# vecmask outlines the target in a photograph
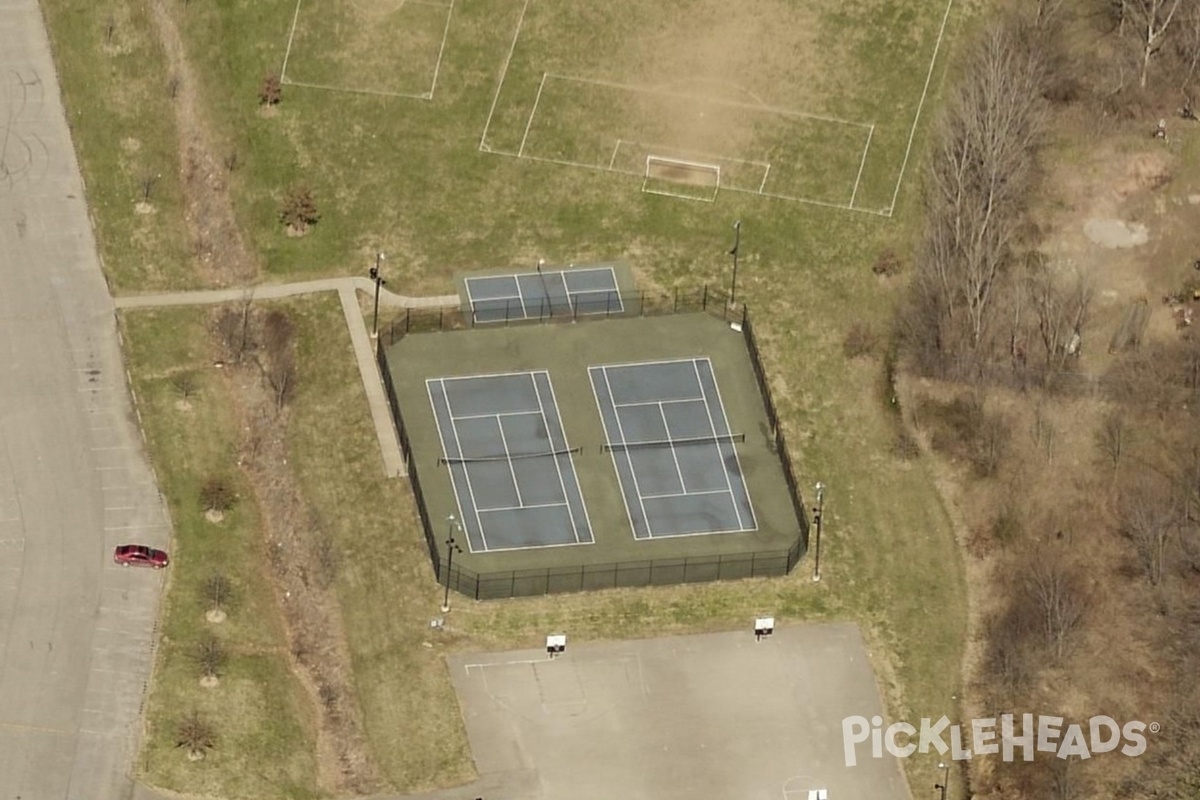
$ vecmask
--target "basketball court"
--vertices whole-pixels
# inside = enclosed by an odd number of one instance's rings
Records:
[[[448,661],[480,779],[477,784],[441,795],[449,800],[479,797],[485,787],[494,797],[597,800],[653,798],[657,800],[807,800],[825,789],[827,800],[910,800],[898,759],[860,758],[854,768],[845,765],[841,723],[847,716],[885,714],[868,656],[857,627],[848,623],[777,628],[773,635],[757,641],[748,620],[746,631],[596,644],[567,641],[565,651],[551,660],[545,650],[451,656]]]

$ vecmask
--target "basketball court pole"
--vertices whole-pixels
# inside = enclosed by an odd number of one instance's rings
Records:
[[[814,569],[813,582],[820,582],[820,552],[824,494],[825,486],[822,482],[817,482],[815,487],[816,491],[817,505],[814,511],[814,519],[816,530],[816,539]]]
[[[730,298],[729,302],[731,307],[735,304],[736,298],[736,288],[737,280],[738,260],[740,245],[740,235],[741,219],[734,222],[735,238],[735,242],[733,248],[728,252],[733,258],[733,267]]]
[[[380,288],[387,282],[380,276],[380,269],[381,263],[385,258],[385,254],[377,251],[375,265],[369,272],[370,277],[375,284],[374,301],[373,326],[372,334],[377,336],[378,310],[379,306]]]
[[[461,527],[453,514],[447,516],[448,524],[448,536],[446,540],[447,550],[447,558],[446,575],[444,599],[441,608],[441,613],[447,613],[450,609],[449,596],[452,571],[452,566],[453,556],[456,551],[461,552],[461,549],[456,542],[454,534],[456,529],[461,532]]]

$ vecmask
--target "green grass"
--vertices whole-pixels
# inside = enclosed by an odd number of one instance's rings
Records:
[[[854,320],[885,327],[895,291],[872,276],[869,266],[884,245],[904,253],[916,227],[915,157],[892,220],[726,192],[712,204],[643,195],[637,179],[479,153],[478,144],[521,6],[516,0],[457,5],[437,94],[431,102],[286,87],[276,116],[260,115],[256,97],[263,75],[281,64],[295,5],[291,0],[221,1],[172,4],[221,153],[237,152],[243,167],[230,177],[240,222],[272,279],[366,272],[376,247],[387,252],[389,288],[406,295],[448,290],[458,269],[519,263],[629,260],[643,285],[692,285],[727,282],[733,219],[743,220],[738,296],[750,305],[802,484],[828,484],[821,584],[812,584],[807,561],[789,578],[482,603],[457,600],[449,631],[433,639],[427,623],[440,601],[407,485],[385,479],[338,304],[327,298],[288,304],[300,323],[302,377],[288,437],[306,499],[329,525],[342,554],[337,582],[360,706],[375,760],[395,788],[411,790],[469,779],[471,760],[442,657],[449,650],[535,646],[547,628],[563,628],[579,639],[740,628],[754,614],[771,610],[783,623],[847,618],[863,625],[892,714],[907,719],[954,714],[965,631],[965,590],[950,524],[925,464],[893,460],[894,418],[883,399],[879,360],[845,361],[841,341]],[[247,498],[215,534],[194,501],[201,482],[214,469],[238,477],[231,463],[238,431],[198,311],[127,314],[131,365],[152,452],[178,528],[160,651],[139,775],[170,790],[234,797],[304,797],[315,793],[314,710],[288,671],[279,616],[259,571],[260,524]],[[152,44],[145,3],[45,1],[108,275],[118,292],[194,286],[179,180],[178,154],[161,52]],[[810,78],[830,115],[879,122],[864,172],[862,205],[888,203],[943,7],[892,0],[863,0],[818,7],[817,39],[837,45],[820,69],[801,63],[785,86]],[[235,654],[220,689],[201,690],[188,654],[205,627],[196,592],[216,563],[237,580],[241,601],[220,629]],[[209,761],[190,765],[173,746],[171,724],[191,706],[212,714],[222,739]],[[323,217],[308,237],[289,240],[275,218],[284,188],[301,179],[314,186]],[[190,366],[204,377],[192,412],[177,411],[168,374]],[[139,176],[162,173],[154,192],[155,214],[135,214]],[[395,91],[397,77],[363,62],[369,87]],[[912,786],[933,783],[932,764],[908,760]],[[360,64],[331,63],[337,80],[360,75]],[[103,36],[109,13],[118,18],[116,50]],[[937,70],[927,120],[944,73]],[[811,160],[826,165],[824,144]]]
[[[188,265],[189,254],[179,173],[178,141],[168,87],[169,76],[164,56],[153,32],[147,0],[48,0],[40,4],[47,21],[72,134],[79,156],[106,274],[114,291],[147,290],[166,287],[185,288],[198,284]],[[135,205],[144,199],[143,179],[156,178],[149,200],[153,213],[139,213]]]
[[[226,798],[311,797],[315,778],[313,712],[292,675],[280,616],[267,581],[259,515],[248,486],[242,482],[236,465],[237,431],[224,380],[208,353],[203,311],[186,310],[124,314],[122,322],[138,402],[160,485],[173,519],[172,564],[164,607],[155,678],[147,710],[147,728],[138,765],[139,777],[153,785],[195,794],[215,794]],[[179,717],[195,708],[215,726],[219,743],[206,760],[192,764],[175,745],[175,727]],[[231,481],[240,498],[219,525],[204,519],[198,497],[203,482],[215,474]],[[230,655],[218,688],[201,688],[194,654],[202,637],[216,635]],[[234,586],[225,622],[207,623],[203,585],[218,570]],[[197,376],[197,390],[184,407],[171,378],[187,370]]]

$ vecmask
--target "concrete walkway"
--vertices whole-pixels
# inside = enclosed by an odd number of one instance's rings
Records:
[[[117,309],[139,309],[225,303],[248,299],[259,300],[277,299],[329,291],[338,291],[380,447],[385,474],[389,477],[407,477],[407,459],[402,450],[375,357],[375,342],[366,327],[357,292],[364,291],[372,298],[375,287],[370,279],[358,277],[343,277],[302,282],[217,290],[206,290],[120,297],[115,299]],[[457,307],[460,303],[458,295],[423,297],[407,297],[380,290],[380,306],[395,308],[420,308]]]

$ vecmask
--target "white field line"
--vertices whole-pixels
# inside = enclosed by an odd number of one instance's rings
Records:
[[[543,73],[535,99],[535,102],[528,117],[521,142],[517,153],[518,157],[522,156],[524,151],[526,142],[538,108],[546,80],[546,73]]]
[[[709,96],[620,83],[610,81],[552,73],[548,73],[548,77],[565,81],[599,86],[644,94],[658,95],[675,98],[699,100],[721,106],[774,113],[783,116],[807,119],[863,128],[869,128],[870,124],[833,117],[818,115],[770,106],[731,100],[719,100]]]
[[[286,69],[298,21],[298,17],[303,0],[297,0],[290,32],[280,73],[280,83],[287,83],[286,74]]]
[[[905,154],[890,205],[884,215],[890,217],[893,213],[912,148],[916,132],[935,66],[940,47],[954,0],[948,0],[924,85],[920,100],[917,107],[907,144]]]
[[[798,196],[732,187],[726,187],[728,191],[800,203],[833,209],[848,210],[875,216],[889,217],[888,209],[879,210],[860,208],[852,208],[843,203],[837,203]],[[538,156],[522,155],[519,159],[543,163],[548,163],[606,173],[614,172],[644,179],[643,174],[621,170],[609,170],[602,165]],[[512,158],[518,158],[517,153],[494,150],[485,150],[490,154]]]
[[[406,98],[424,100],[431,100],[431,94],[427,92],[421,93],[414,93],[396,92],[355,87],[341,86],[294,81],[290,80],[282,81],[288,85],[322,90],[344,92],[376,96]]]
[[[670,191],[664,189],[650,188],[647,186],[648,178],[643,183],[642,192],[649,194],[680,199],[684,199],[710,203],[715,202],[719,189],[715,186],[712,196],[696,196]]]
[[[451,2],[446,8],[446,22],[444,27],[443,36],[439,47],[437,60],[435,66],[431,83],[427,99],[432,100],[437,84],[437,82],[451,24],[454,7],[454,0],[451,0]],[[428,5],[438,5],[432,3]]]
[[[612,155],[608,167],[609,171],[613,171],[619,150],[622,144],[622,139],[618,138],[614,147]]]
[[[530,0],[525,0],[516,28],[510,48],[503,65],[502,72],[481,137],[478,149],[484,151],[489,151],[486,142],[490,126],[507,74],[520,34],[526,12],[530,4]]]
[[[765,193],[765,186],[770,173],[770,169],[771,165],[768,163],[764,172],[762,181],[760,185],[759,189],[757,193],[761,195]]]
[[[853,207],[856,198],[857,192],[865,166],[870,144],[874,130],[874,125],[872,125],[868,132],[866,142],[863,151],[859,169],[856,178],[849,203],[849,207]]]

